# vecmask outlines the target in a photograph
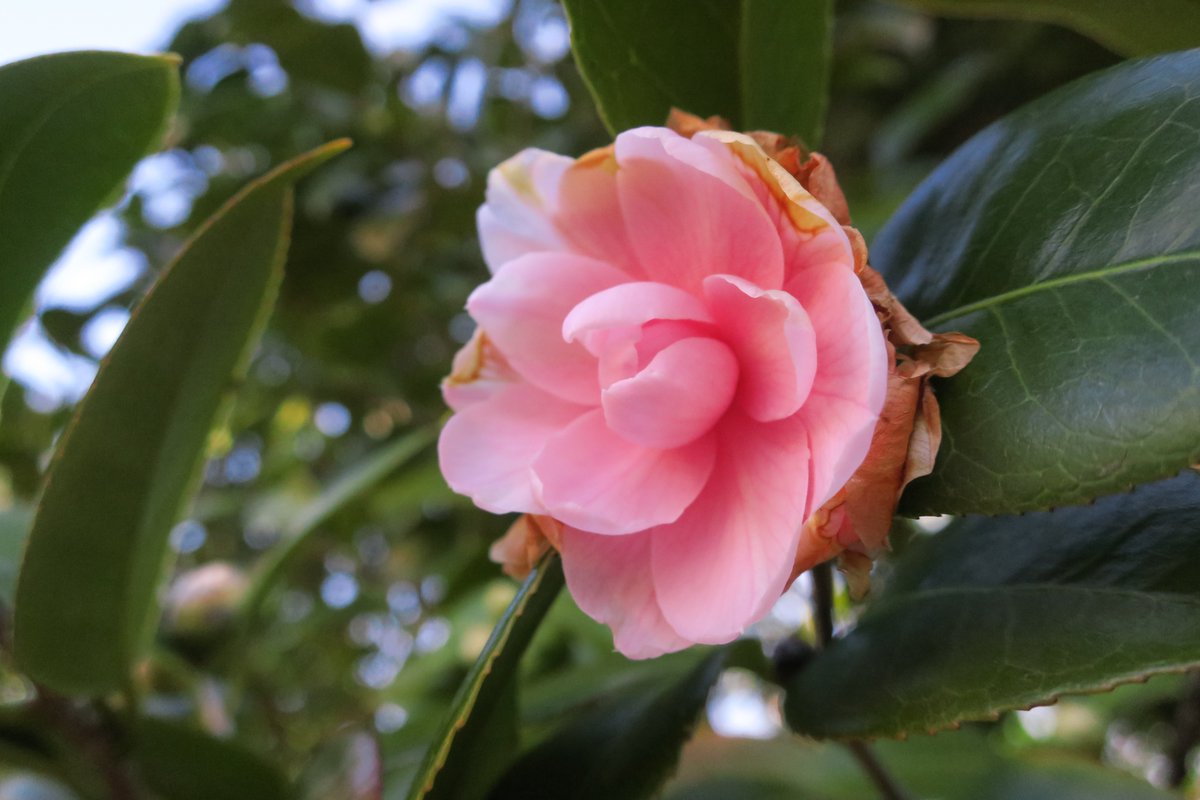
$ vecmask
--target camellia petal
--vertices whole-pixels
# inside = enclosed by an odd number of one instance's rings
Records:
[[[780,288],[783,276],[782,250],[773,223],[747,189],[740,190],[725,180],[690,164],[680,156],[690,154],[709,162],[713,158],[707,150],[679,137],[648,136],[643,128],[619,135],[616,145],[618,162],[617,183],[621,208],[631,243],[643,270],[649,278],[690,291],[697,291],[705,276],[725,272],[742,277],[766,288]],[[668,152],[664,142],[670,142],[688,153]],[[741,180],[729,161],[726,167],[737,180]]]
[[[733,412],[720,425],[718,454],[712,476],[699,497],[675,523],[651,531],[653,574],[656,597],[667,621],[678,634],[695,642],[718,643],[730,641],[768,610],[786,587],[801,528],[807,515],[806,492],[796,488],[806,486],[810,454],[803,425],[795,418],[764,424]]]
[[[679,340],[658,352],[645,368],[632,377],[613,383],[602,391],[601,399],[607,425],[614,432],[632,442],[652,448],[671,448],[683,446],[708,432],[724,414],[733,398],[738,385],[738,361],[727,345],[715,339],[704,337],[692,337]]]
[[[703,292],[716,323],[737,355],[742,376],[738,392],[738,402],[752,418],[762,421],[782,419],[797,412],[808,396],[817,370],[815,333],[807,314],[796,298],[780,290],[764,290],[744,280],[725,275],[714,275],[704,279]]]
[[[715,441],[711,435],[704,436],[683,447],[668,449],[656,449],[634,444],[612,431],[606,424],[603,411],[598,408],[582,416],[548,439],[545,447],[532,466],[540,487],[541,501],[548,514],[570,526],[598,534],[628,534],[678,519],[703,488],[713,468]]]
[[[564,341],[562,334],[562,324],[567,312],[583,299],[623,281],[626,276],[605,263],[582,256],[563,253],[538,253],[522,256],[505,264],[492,279],[473,292],[466,306],[511,367],[528,380],[543,389],[573,402],[597,404],[599,390],[596,359],[581,344]]]
[[[570,158],[531,148],[522,151],[499,166],[488,175],[487,203],[478,210],[477,219],[485,261],[493,272],[512,259],[530,252],[564,251],[566,241],[554,221],[552,211],[556,207],[559,184],[565,171],[574,163]]]
[[[675,632],[666,621],[656,601],[651,571],[650,534],[646,532],[622,536],[602,536],[567,527],[563,529],[561,552],[567,586],[580,608],[595,619],[612,627],[615,647],[629,658],[650,658],[685,647],[692,643]]]
[[[444,427],[438,442],[439,463],[443,475],[452,489],[471,498],[480,508],[497,513],[515,511],[541,513],[541,507],[534,495],[531,466],[548,440],[588,411],[585,407],[567,402],[525,383],[514,383],[456,413]],[[529,414],[530,408],[537,408],[537,414]]]

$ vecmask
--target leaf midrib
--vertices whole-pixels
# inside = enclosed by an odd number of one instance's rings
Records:
[[[997,294],[982,299],[933,316],[923,321],[926,326],[935,327],[951,320],[1013,301],[1023,297],[1077,283],[1105,279],[1115,275],[1152,269],[1200,259],[1200,250],[1193,250],[1118,263],[1099,269],[1055,278]]]

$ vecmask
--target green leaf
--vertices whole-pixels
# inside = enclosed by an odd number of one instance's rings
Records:
[[[170,56],[149,57],[109,52],[73,52],[34,58],[0,67],[0,344],[6,342],[20,320],[42,274],[75,233],[101,206],[113,200],[125,177],[141,157],[156,147],[178,102],[177,58]]]
[[[584,800],[614,798],[637,800],[652,797],[676,766],[681,748],[690,736],[711,689],[725,667],[731,648],[725,647],[710,653],[679,679],[664,685],[662,681],[645,681],[612,697],[573,719],[515,762],[488,796],[489,800],[519,800],[536,796],[540,800]]]
[[[311,502],[301,507],[285,525],[282,540],[258,566],[240,611],[247,624],[252,622],[270,591],[283,576],[288,566],[310,538],[326,520],[373,488],[379,483],[422,452],[436,437],[435,431],[420,429],[403,436],[375,451],[335,480]]]
[[[270,310],[280,280],[290,221],[292,182],[348,145],[335,142],[287,164],[246,188],[197,232],[151,290],[102,366],[94,384],[63,437],[37,513],[18,584],[15,620],[15,652],[19,663],[33,678],[66,693],[102,693],[122,687],[149,631],[154,593],[163,569],[167,535],[192,487],[211,425]]]
[[[976,731],[964,731],[902,742],[879,742],[874,747],[877,757],[911,797],[945,800],[1167,800],[1175,795],[1154,789],[1142,781],[1114,769],[1107,769],[1069,757],[1016,758]],[[859,800],[876,796],[876,790],[844,748],[808,742],[792,737],[764,741],[719,738],[711,735],[698,737],[685,748],[679,776],[666,788],[665,800]]]
[[[488,641],[456,694],[442,729],[430,748],[408,795],[409,800],[470,800],[480,798],[505,764],[507,751],[515,748],[516,674],[520,659],[565,581],[557,552],[551,551],[538,564],[527,578],[494,629]]]
[[[1200,4],[1193,0],[1018,0],[900,0],[903,4],[930,12],[954,16],[1018,19],[1055,23],[1071,28],[1098,41],[1113,50],[1128,56],[1148,55],[1200,46]]]
[[[1077,503],[1172,475],[1200,457],[1200,316],[1195,313],[1200,283],[1200,219],[1192,205],[1200,187],[1200,50],[1123,64],[1060,89],[984,130],[956,152],[917,189],[876,239],[871,257],[912,311],[937,330],[960,330],[980,340],[982,351],[958,377],[936,383],[945,433],[934,474],[910,485],[901,508],[906,513],[1004,513]]]
[[[960,721],[993,719],[1002,711],[1044,704],[1063,694],[1094,692],[1159,673],[1183,671],[1200,665],[1200,597],[1091,586],[1025,585],[929,590],[887,600],[870,609],[855,630],[833,644],[789,682],[784,714],[795,731],[819,737],[851,738],[895,736],[956,726]]]
[[[896,562],[895,571],[885,587],[889,596],[936,589],[1023,584],[1070,584],[1103,586],[1150,591],[1198,593],[1196,567],[1200,559],[1200,475],[1190,470],[1173,479],[1137,487],[1132,493],[1101,498],[1092,505],[1004,518],[974,517],[957,520],[937,535],[912,542]]]
[[[31,509],[21,506],[0,511],[0,602],[11,609],[13,605],[19,566],[32,524],[33,516]]]
[[[216,738],[198,729],[177,721],[148,717],[138,720],[134,726],[132,756],[148,786],[165,800],[282,800],[290,795],[285,779],[277,768],[236,742]]]
[[[721,115],[736,129],[761,128],[798,136],[812,147],[818,143],[826,104],[832,6],[830,0],[684,0],[648,3],[637,0],[565,0],[576,58],[606,124],[612,133],[642,125],[662,125],[672,106],[702,116]]]

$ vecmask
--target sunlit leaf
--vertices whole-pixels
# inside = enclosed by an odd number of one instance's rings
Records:
[[[1200,317],[1196,312],[1200,274],[1200,217],[1192,208],[1200,187],[1200,49],[1126,64],[1070,84],[982,131],[953,155],[920,186],[876,239],[871,257],[912,310],[937,330],[962,330],[982,342],[980,353],[958,377],[936,384],[945,433],[934,474],[911,484],[901,509],[913,513],[1006,513],[1076,503],[1172,475],[1200,457]]]
[[[156,147],[178,102],[177,58],[169,56],[141,56],[111,52],[72,52],[33,58],[0,67],[0,343],[5,342],[16,327],[42,274],[77,231],[101,206],[116,199],[122,181],[142,156]]]
[[[1136,56],[1186,49],[1200,45],[1200,5],[1192,0],[1028,0],[898,0],[903,4],[935,13],[958,16],[1032,20],[1062,24],[1088,36],[1125,55]]]
[[[454,698],[442,729],[430,748],[409,793],[410,800],[433,799],[472,800],[483,797],[492,781],[506,765],[506,755],[515,748],[516,688],[516,670],[522,655],[563,584],[561,564],[556,552],[550,551],[530,574],[495,627],[488,641]]]
[[[666,2],[567,0],[563,3],[570,19],[575,56],[611,133],[642,125],[663,125],[672,106],[703,116],[720,115],[738,129],[762,128],[800,137],[811,146],[818,144],[826,103],[832,10],[830,0],[670,0]]]
[[[284,165],[244,190],[197,232],[147,296],[101,368],[93,386],[64,435],[38,509],[18,584],[15,623],[15,651],[19,664],[36,679],[65,692],[101,693],[123,686],[148,632],[155,590],[162,572],[168,532],[190,494],[209,430],[270,309],[281,276],[290,219],[292,182],[347,146],[336,142]]]

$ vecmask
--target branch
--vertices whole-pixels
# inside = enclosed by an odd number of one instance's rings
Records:
[[[834,599],[832,565],[827,561],[811,569],[813,588],[814,622],[816,630],[818,647],[823,650],[832,642],[834,633],[833,610]],[[867,744],[861,741],[851,741],[844,744],[874,785],[883,800],[909,800],[907,796]]]

